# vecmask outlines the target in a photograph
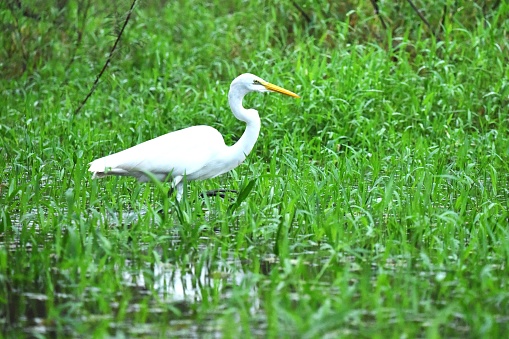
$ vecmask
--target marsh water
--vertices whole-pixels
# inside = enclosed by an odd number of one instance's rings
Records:
[[[96,285],[86,286],[80,296],[75,293],[79,279],[71,279],[72,274],[89,275],[75,266],[64,269],[55,266],[42,273],[53,284],[49,287],[37,279],[16,279],[21,285],[7,284],[5,317],[1,321],[5,327],[10,328],[7,335],[51,336],[64,333],[71,336],[83,336],[83,328],[93,328],[95,324],[107,322],[109,335],[134,337],[157,336],[186,337],[221,336],[225,325],[221,318],[226,309],[227,302],[240,287],[247,296],[250,320],[255,326],[250,327],[251,335],[263,337],[266,332],[266,315],[261,305],[258,288],[269,281],[268,276],[273,268],[278,267],[278,259],[273,253],[260,258],[256,273],[249,269],[248,260],[241,260],[234,252],[213,262],[189,262],[183,265],[179,262],[163,261],[142,262],[130,259],[132,254],[127,251],[123,253],[115,253],[114,256],[125,258],[122,265],[102,266],[113,270],[98,273],[107,280],[109,276],[121,276],[119,293],[128,295],[128,304],[121,305],[120,296],[112,298],[108,295],[103,301],[101,295],[105,291],[99,280]],[[0,237],[0,247],[8,247],[10,255],[15,255],[18,250],[38,255],[45,251],[45,244],[39,244],[35,250],[30,242],[20,243],[18,236],[5,243],[3,233]],[[107,215],[104,220],[113,228],[131,225],[146,215],[146,210],[138,214],[126,211],[121,218],[115,213]],[[70,312],[83,326],[69,326],[62,328],[52,320],[51,310],[60,306]],[[36,222],[24,223],[14,218],[12,228],[19,235],[28,230],[39,235],[39,229]],[[158,245],[159,249],[155,255],[162,255],[162,248],[179,245],[181,234],[170,230],[166,242]],[[210,299],[221,299],[222,308],[208,310],[205,316],[197,313],[197,304],[210,303]],[[207,250],[210,239],[202,236],[196,247],[196,252]],[[109,303],[110,314],[105,314],[97,301]],[[51,248],[55,237],[47,235],[46,244]],[[88,270],[100,270],[99,265],[88,265]],[[122,321],[117,321],[119,312],[125,313]],[[51,254],[56,264],[58,260],[55,254]],[[39,212],[35,210],[30,213],[34,216]],[[139,314],[143,314],[143,322],[139,318]],[[65,318],[67,311],[60,315]]]
[[[59,258],[52,247],[56,237],[49,235],[45,236],[45,243],[34,246],[30,241],[21,242],[14,237],[7,244],[2,233],[0,246],[8,249],[9,256],[21,251],[34,255],[49,255],[54,266],[41,273],[26,263],[27,277],[16,276],[16,286],[7,280],[5,317],[1,320],[12,335],[43,336],[61,335],[80,336],[92,332],[95,326],[103,326],[105,332],[112,336],[145,337],[159,336],[176,337],[224,337],[233,321],[236,325],[245,321],[252,336],[263,337],[267,335],[270,315],[267,304],[267,290],[278,291],[278,283],[292,304],[305,303],[313,293],[324,293],[329,298],[342,298],[345,292],[352,291],[351,300],[360,299],[359,285],[369,281],[368,289],[375,288],[381,276],[396,281],[411,273],[411,280],[437,294],[443,282],[450,287],[456,284],[449,276],[450,272],[444,268],[428,266],[427,258],[389,257],[383,259],[383,245],[375,246],[374,252],[380,252],[380,258],[363,255],[363,251],[333,251],[325,245],[294,239],[289,240],[301,246],[282,260],[274,253],[266,252],[258,256],[242,257],[241,250],[232,248],[210,256],[199,256],[209,250],[213,239],[202,235],[190,251],[194,253],[191,260],[170,259],[162,260],[166,249],[181,245],[182,233],[170,228],[164,241],[157,244],[138,242],[139,251],[152,260],[143,261],[128,250],[95,257],[97,261],[83,265],[76,261],[77,267],[57,265]],[[359,324],[333,333],[338,336],[355,334],[357,325],[376,322],[376,312],[358,308],[355,316]],[[147,216],[146,212],[136,214],[128,212],[122,218],[112,215],[107,217],[109,227],[113,229],[128,226]],[[12,227],[19,236],[28,231],[39,233],[36,223],[23,223],[14,219]],[[458,314],[450,325],[458,333],[469,333],[463,315]],[[426,327],[427,318],[417,312],[410,318]],[[490,266],[493,271],[504,271],[504,266],[493,261]],[[394,309],[387,317],[396,321],[399,313]],[[244,316],[234,313],[239,304],[244,311]],[[497,321],[508,322],[507,318],[501,313]],[[286,333],[291,335],[292,330],[287,328]],[[366,258],[376,258],[370,263]],[[437,296],[435,303],[442,303]]]

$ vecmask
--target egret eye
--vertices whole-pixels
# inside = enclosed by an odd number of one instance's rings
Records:
[[[253,84],[257,85],[261,85],[261,84],[258,80],[254,79],[256,80],[253,80]]]

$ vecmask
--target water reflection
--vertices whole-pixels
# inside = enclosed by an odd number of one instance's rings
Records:
[[[224,298],[230,297],[233,289],[239,286],[243,288],[248,288],[250,298],[253,312],[259,309],[260,301],[258,295],[256,284],[257,280],[253,273],[244,271],[240,260],[232,260],[216,264],[213,268],[206,265],[200,267],[194,264],[187,265],[184,267],[178,267],[172,264],[166,263],[155,263],[151,265],[150,273],[150,279],[146,278],[147,271],[142,269],[122,272],[122,276],[126,285],[143,289],[155,290],[166,302],[197,302],[202,301],[204,297],[218,293]],[[263,271],[269,271],[268,264],[263,260]]]

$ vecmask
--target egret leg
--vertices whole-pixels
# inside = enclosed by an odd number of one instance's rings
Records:
[[[183,194],[184,187],[183,186],[182,177],[177,177],[173,179],[172,184],[168,192],[168,199],[170,199],[176,189],[177,192],[176,197],[178,202],[180,202],[182,198]],[[158,209],[158,213],[162,215],[163,211],[161,208],[159,211]]]
[[[183,184],[183,180],[182,182],[183,176],[178,176],[173,179],[171,188],[169,192],[169,197],[172,193],[173,195],[174,190],[177,190],[177,201],[181,201],[183,194],[183,188],[184,190]]]
[[[177,193],[177,201],[180,202],[182,200],[183,194],[184,189],[183,184],[181,181],[179,184],[178,183],[176,187]]]
[[[177,192],[177,201],[181,201],[183,194],[183,184],[181,183],[176,186],[178,187],[175,187],[171,186],[168,192],[168,198],[170,198],[174,193],[176,188]]]
[[[208,197],[219,196],[224,199],[226,195],[226,193],[233,193],[238,194],[238,192],[237,190],[227,189],[217,189],[213,190],[210,190],[200,194],[200,197],[203,198],[206,196]]]

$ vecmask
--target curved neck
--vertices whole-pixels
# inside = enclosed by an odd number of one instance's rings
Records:
[[[230,154],[233,162],[236,162],[235,167],[243,161],[253,148],[259,135],[261,123],[257,110],[251,109],[245,109],[242,105],[242,101],[244,97],[249,91],[241,87],[231,86],[228,96],[229,104],[233,114],[238,119],[246,123],[246,128],[242,136],[233,146],[229,147]]]

